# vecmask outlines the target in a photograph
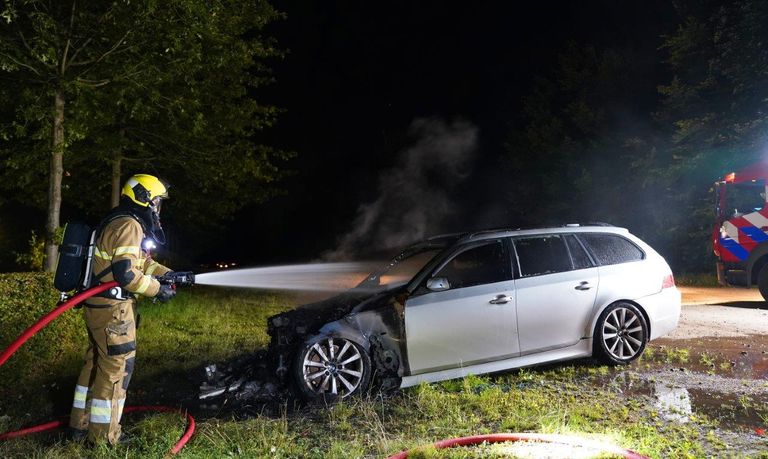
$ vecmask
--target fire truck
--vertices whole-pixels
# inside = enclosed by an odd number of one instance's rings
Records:
[[[754,164],[740,171],[729,173],[715,183],[716,203],[716,221],[712,235],[713,247],[717,260],[717,273],[719,283],[723,285],[749,287],[757,285],[763,297],[768,301],[768,205],[766,197],[768,193],[768,162]]]

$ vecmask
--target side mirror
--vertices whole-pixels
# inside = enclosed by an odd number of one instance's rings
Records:
[[[444,291],[450,289],[450,284],[446,278],[437,277],[435,278],[431,278],[427,281],[426,285],[427,289],[428,289],[434,292]]]

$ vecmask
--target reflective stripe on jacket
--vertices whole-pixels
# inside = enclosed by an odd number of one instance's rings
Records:
[[[152,276],[157,276],[167,273],[169,269],[151,259],[141,248],[141,244],[145,237],[141,224],[134,217],[126,216],[117,218],[107,224],[96,241],[93,260],[93,271],[94,275],[105,273],[98,278],[99,282],[117,281],[122,288],[134,294],[152,297],[158,293],[161,284]],[[91,304],[109,304],[112,300],[94,297],[87,301]]]

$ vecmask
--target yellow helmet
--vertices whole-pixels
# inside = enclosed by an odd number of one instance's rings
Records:
[[[159,206],[159,201],[168,197],[168,192],[169,184],[154,176],[146,174],[136,174],[128,179],[122,189],[121,195],[125,196],[138,205],[144,207],[155,207]]]

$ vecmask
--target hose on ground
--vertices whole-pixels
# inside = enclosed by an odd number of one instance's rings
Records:
[[[635,452],[612,445],[608,445],[577,437],[551,434],[521,433],[498,433],[494,434],[490,434],[455,438],[443,440],[437,442],[432,445],[437,449],[442,449],[461,446],[472,446],[479,445],[483,443],[492,443],[524,441],[550,443],[575,447],[579,447],[593,449],[602,453],[606,453],[620,456],[626,459],[648,459],[647,457]],[[409,449],[388,457],[387,459],[405,459],[409,457]]]
[[[184,433],[171,450],[171,454],[177,454],[186,444],[193,434],[196,426],[194,418],[187,412],[179,409],[163,406],[128,406],[124,408],[124,413],[153,411],[158,412],[178,412],[184,414],[187,419],[187,426]],[[0,440],[6,440],[36,433],[50,431],[66,426],[66,421],[58,420],[6,433],[0,434]]]

